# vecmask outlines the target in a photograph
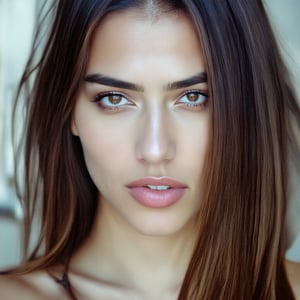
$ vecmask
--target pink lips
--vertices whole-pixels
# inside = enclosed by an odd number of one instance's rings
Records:
[[[187,187],[187,186],[182,183],[170,178],[166,177],[146,177],[135,181],[127,185],[130,195],[137,201],[144,206],[152,208],[162,208],[170,206],[176,203],[183,195]]]

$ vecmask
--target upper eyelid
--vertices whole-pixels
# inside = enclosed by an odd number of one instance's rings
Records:
[[[198,93],[204,96],[209,97],[208,91],[206,91],[199,89],[190,89],[192,90],[185,91],[178,96],[176,101],[180,100],[181,98],[190,93]]]
[[[129,96],[125,93],[120,91],[107,91],[103,92],[100,92],[98,93],[94,96],[92,101],[95,102],[102,100],[98,98],[101,98],[111,95],[119,95],[123,97],[128,101],[134,103],[135,101]],[[198,93],[207,97],[209,97],[208,91],[201,89],[189,89],[191,90],[186,90],[179,94],[175,99],[176,102],[186,95],[190,93]]]
[[[194,93],[192,92],[197,93],[208,95],[208,91],[201,89],[191,89],[186,91],[185,91],[181,94],[184,95],[185,95],[189,93]]]
[[[116,91],[112,91],[108,92],[101,92],[96,94],[93,98],[93,102],[97,102],[101,100],[101,98],[103,98],[107,96],[114,95],[119,95],[126,99],[127,101],[132,102],[134,101],[129,97],[129,96],[122,92]]]

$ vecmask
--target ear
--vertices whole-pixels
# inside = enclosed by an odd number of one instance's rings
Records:
[[[78,136],[78,132],[77,127],[73,116],[70,123],[70,128],[72,133],[74,136]]]

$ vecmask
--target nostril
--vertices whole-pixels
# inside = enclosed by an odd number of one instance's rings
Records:
[[[152,163],[159,163],[172,160],[175,156],[175,144],[170,138],[166,138],[162,140],[154,139],[148,139],[144,136],[137,144],[136,149],[136,155],[139,160],[145,161],[151,164]]]

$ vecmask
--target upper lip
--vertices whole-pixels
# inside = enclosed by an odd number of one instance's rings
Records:
[[[168,186],[171,188],[187,188],[187,186],[185,184],[174,179],[169,177],[155,177],[150,176],[142,178],[136,180],[132,182],[127,185],[128,188],[141,187],[145,187],[149,185],[164,186]]]

